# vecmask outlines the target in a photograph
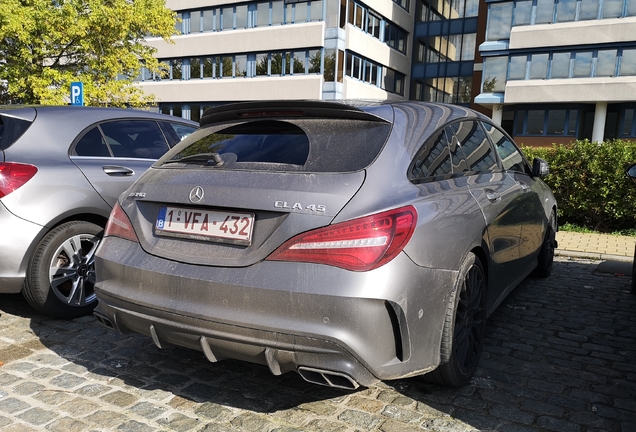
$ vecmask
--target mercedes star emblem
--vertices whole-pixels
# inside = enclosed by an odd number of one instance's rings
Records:
[[[191,190],[189,197],[190,202],[194,203],[198,203],[203,199],[204,195],[204,191],[202,187],[198,186]]]

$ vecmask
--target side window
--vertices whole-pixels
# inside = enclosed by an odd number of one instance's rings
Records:
[[[445,130],[441,130],[425,142],[416,155],[409,170],[409,180],[414,181],[420,180],[429,177],[436,177],[451,174],[453,173],[452,168],[451,157],[449,149],[447,136]]]
[[[112,157],[110,151],[98,127],[94,127],[86,133],[83,136],[77,143],[74,150],[74,154],[78,156],[108,157]]]
[[[498,166],[496,158],[493,152],[489,141],[484,131],[479,122],[473,121],[466,121],[453,124],[450,126],[456,137],[467,161],[470,171],[482,172],[496,170]]]
[[[189,126],[177,123],[169,123],[169,124],[179,137],[179,141],[182,140],[191,134],[196,130],[196,127]]]
[[[157,159],[161,157],[169,148],[165,138],[156,121],[150,120],[122,120],[105,123],[100,125],[107,142],[110,147],[114,157]]]
[[[491,124],[482,123],[491,139],[498,154],[502,162],[504,170],[509,170],[527,173],[529,174],[529,169],[526,164],[522,155],[513,142],[507,138],[505,134]]]

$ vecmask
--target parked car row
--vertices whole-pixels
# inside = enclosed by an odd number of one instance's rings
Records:
[[[479,362],[487,318],[517,284],[532,272],[544,278],[550,275],[556,242],[557,202],[541,178],[548,173],[547,163],[537,158],[530,165],[509,136],[485,116],[460,106],[412,102],[354,105],[316,101],[234,103],[206,111],[199,125],[171,117],[126,110],[39,108],[0,111],[0,147],[3,156],[0,173],[0,223],[0,292],[21,292],[36,309],[55,316],[72,317],[93,312],[98,321],[111,329],[148,335],[158,347],[173,344],[201,351],[208,360],[237,359],[266,364],[274,375],[296,370],[308,382],[349,389],[379,381],[421,375],[442,384],[460,386],[468,383]]]

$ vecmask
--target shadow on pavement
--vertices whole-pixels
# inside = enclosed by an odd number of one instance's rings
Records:
[[[90,373],[97,382],[116,383],[151,394],[156,391],[174,395],[169,403],[172,408],[187,410],[189,405],[204,404],[221,409],[229,408],[261,413],[274,413],[292,409],[291,419],[302,414],[332,415],[335,406],[364,414],[365,421],[347,419],[344,426],[376,428],[383,423],[410,427],[438,430],[516,430],[535,429],[580,431],[596,428],[612,431],[633,430],[636,418],[636,297],[629,294],[629,278],[595,271],[598,262],[559,259],[549,279],[527,279],[505,300],[489,319],[484,350],[477,373],[470,385],[459,389],[450,389],[426,383],[422,378],[384,382],[370,388],[349,392],[306,383],[295,372],[273,377],[267,367],[231,360],[209,363],[200,352],[178,348],[157,349],[150,338],[139,335],[122,335],[103,328],[91,316],[68,321],[50,319],[34,312],[19,295],[0,295],[0,318],[28,321],[22,344],[0,345],[0,363],[26,358],[43,347]],[[20,335],[12,334],[11,339],[19,340]],[[28,338],[31,330],[37,338]]]

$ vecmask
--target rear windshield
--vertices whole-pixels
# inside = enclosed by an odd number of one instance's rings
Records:
[[[24,132],[28,129],[32,122],[20,119],[0,115],[0,150],[6,150],[17,141]]]
[[[178,147],[180,151],[162,159],[160,164],[192,163],[210,166],[216,169],[238,169],[278,171],[325,172],[351,172],[366,168],[378,155],[387,139],[391,125],[386,123],[356,120],[318,119],[295,119],[291,120],[260,120],[221,126],[212,126],[199,130],[184,140]],[[210,163],[205,162],[209,158]]]

